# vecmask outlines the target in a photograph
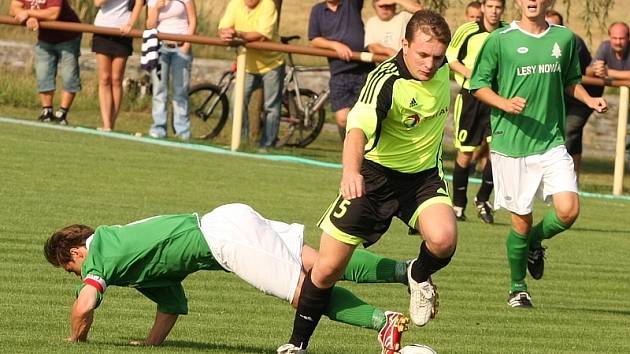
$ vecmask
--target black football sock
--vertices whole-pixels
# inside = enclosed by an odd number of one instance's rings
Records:
[[[467,201],[467,188],[469,176],[469,169],[461,166],[455,160],[455,164],[453,174],[453,205],[460,207],[465,208]]]
[[[477,201],[484,202],[489,200],[491,193],[493,189],[493,179],[492,168],[490,160],[488,159],[483,170],[482,181],[480,188],[477,194]]]
[[[321,317],[324,313],[328,306],[332,292],[333,287],[322,289],[317,287],[312,283],[311,276],[311,272],[306,274],[302,285],[300,297],[294,320],[293,331],[289,343],[306,350],[309,341]]]
[[[420,253],[418,259],[412,264],[411,275],[414,280],[419,283],[423,282],[428,280],[429,276],[434,273],[448,265],[452,258],[454,252],[446,258],[439,258],[435,256],[430,252],[426,246],[426,242],[423,241],[420,248]]]

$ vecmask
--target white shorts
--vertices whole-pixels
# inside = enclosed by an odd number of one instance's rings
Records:
[[[249,206],[244,204],[228,204],[219,207],[201,217],[200,228],[214,257],[221,266],[237,275],[251,285],[263,292],[291,302],[295,293],[302,269],[301,253],[303,244],[303,234],[304,226],[299,224],[287,224],[266,219]]]
[[[526,215],[532,212],[534,197],[537,196],[549,204],[552,196],[560,192],[578,192],[576,177],[572,158],[568,153],[565,146],[561,145],[541,154],[515,158],[506,156],[496,152],[491,151],[491,159],[495,193],[495,209],[504,208],[518,215]]]

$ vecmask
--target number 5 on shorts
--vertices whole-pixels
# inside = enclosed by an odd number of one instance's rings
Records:
[[[339,219],[345,215],[347,211],[347,206],[351,204],[351,201],[347,200],[343,200],[339,205],[338,207],[338,211],[335,211],[333,214],[334,217]]]

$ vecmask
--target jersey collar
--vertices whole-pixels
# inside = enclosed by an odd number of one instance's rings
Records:
[[[86,249],[88,249],[89,250],[91,242],[92,242],[94,235],[93,233],[92,235],[91,235],[86,239],[86,243],[85,245]]]
[[[550,30],[553,26],[548,24],[548,28],[544,31],[538,34],[534,34],[526,31],[521,28],[516,20],[514,20],[510,25],[511,28],[519,30],[519,31],[528,36],[535,38],[541,38],[545,36]]]
[[[413,80],[420,81],[411,75],[411,74],[408,70],[404,60],[404,56],[403,51],[404,50],[400,49],[396,57],[396,63],[398,67],[400,75],[401,78],[409,80]]]

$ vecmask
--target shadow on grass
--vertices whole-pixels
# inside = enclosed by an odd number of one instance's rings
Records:
[[[176,340],[165,342],[163,346],[166,347],[189,348],[193,349],[212,350],[219,350],[226,353],[231,352],[237,353],[250,352],[258,352],[260,353],[269,352],[270,347],[256,346],[246,345],[242,344],[212,343],[199,342]]]
[[[630,232],[628,229],[618,230],[609,229],[591,228],[578,227],[574,227],[569,230],[575,231],[592,232],[594,232],[609,233],[630,235]]]
[[[259,346],[255,346],[240,344],[216,343],[199,342],[180,340],[167,340],[157,348],[183,348],[199,350],[216,350],[225,353],[263,353],[271,351],[269,347]],[[123,341],[114,343],[110,342],[108,344],[118,347],[136,348],[138,347]]]
[[[612,315],[625,316],[629,316],[630,318],[630,309],[628,310],[623,310],[603,309],[585,308],[561,307],[562,310],[570,311],[574,311],[585,312],[596,314],[605,314]]]

